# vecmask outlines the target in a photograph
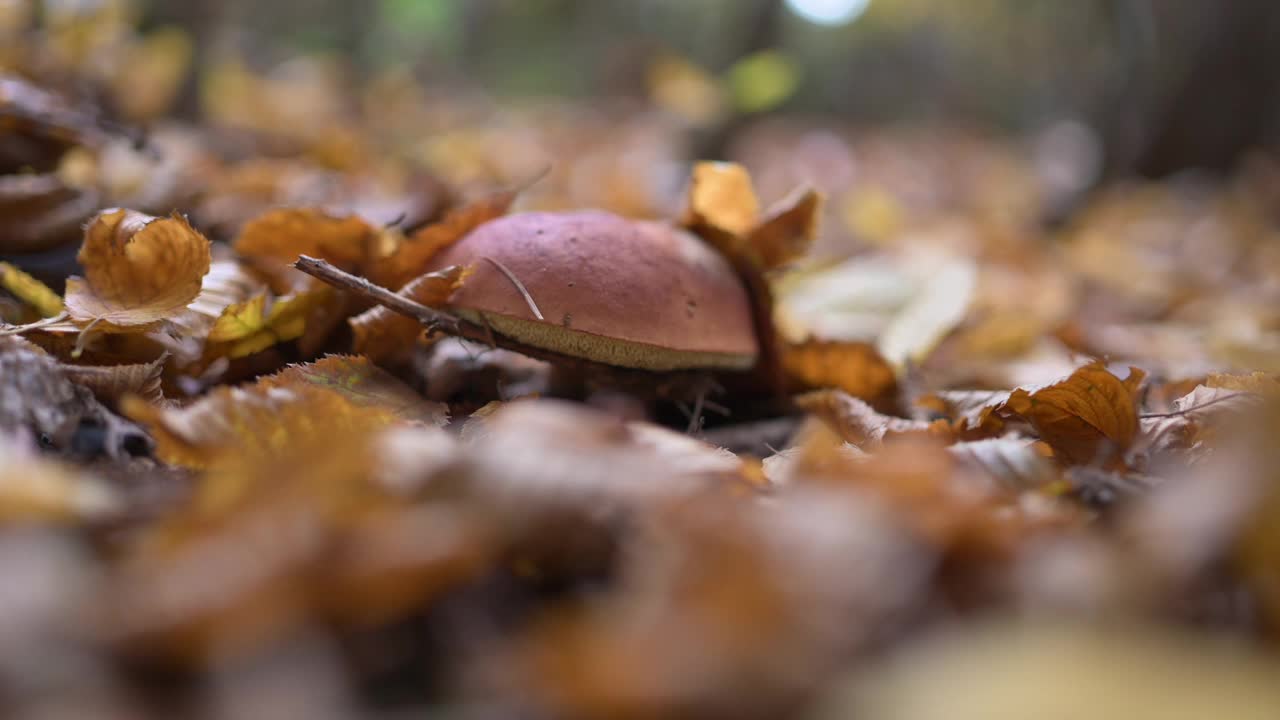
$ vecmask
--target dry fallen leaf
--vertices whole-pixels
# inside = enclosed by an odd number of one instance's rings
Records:
[[[1001,488],[1013,492],[1042,489],[1061,478],[1061,473],[1034,441],[1015,438],[995,438],[959,443],[949,446],[948,450],[964,465],[987,475]]]
[[[1083,465],[1099,463],[1109,465],[1122,463],[1124,454],[1134,442],[1139,429],[1137,391],[1146,373],[1131,367],[1128,377],[1123,381],[1108,371],[1103,363],[1095,362],[1078,369],[1067,378],[1046,386],[1016,389],[1002,405],[1000,412],[1007,417],[1018,417],[1031,424],[1045,442],[1049,444],[1064,462]]]
[[[1138,449],[1153,456],[1166,452],[1191,449],[1206,440],[1215,421],[1224,417],[1239,416],[1246,411],[1260,407],[1264,401],[1264,395],[1249,391],[1197,385],[1192,391],[1174,401],[1172,412],[1146,414],[1140,418],[1140,441]],[[1233,380],[1228,384],[1267,387],[1253,382]]]
[[[143,328],[178,313],[200,293],[202,279],[209,270],[211,261],[209,241],[177,214],[167,218],[156,218],[128,210],[111,210],[100,214],[87,228],[78,259],[85,269],[85,278],[72,277],[67,280],[66,307],[72,319],[81,324],[100,322],[110,326]]]
[[[1280,390],[1280,381],[1273,375],[1261,372],[1256,372],[1246,375],[1212,374],[1205,380],[1205,385],[1210,388],[1256,393],[1264,395],[1276,395]]]
[[[789,376],[802,386],[815,389],[832,388],[841,390],[855,397],[873,401],[892,391],[896,384],[895,373],[873,346],[864,343],[826,342],[813,341],[784,348],[782,363]]]
[[[69,380],[89,388],[100,401],[113,405],[126,395],[135,395],[155,404],[163,399],[161,380],[167,356],[162,356],[154,362],[134,364],[106,366],[62,365],[63,370]]]
[[[347,271],[358,272],[372,255],[372,244],[378,232],[359,216],[336,216],[319,209],[309,208],[286,208],[269,211],[246,224],[234,242],[234,248],[241,255],[263,265],[265,269],[280,269],[291,265],[301,254],[322,258]]]
[[[444,405],[424,400],[415,391],[360,357],[332,357],[313,364],[294,366],[245,387],[220,387],[188,405],[176,408],[160,408],[135,397],[125,398],[120,407],[127,416],[149,427],[156,441],[157,456],[167,463],[200,469],[234,457],[267,457],[336,427],[362,432],[409,421],[440,425],[448,419]],[[282,425],[278,416],[285,411],[297,416],[289,429]]]
[[[794,262],[807,255],[817,235],[823,197],[817,191],[805,188],[797,191],[768,210],[758,226],[753,229],[745,242],[746,249],[751,255],[756,266],[768,270],[775,269]]]
[[[838,390],[823,390],[805,394],[795,399],[797,406],[822,418],[844,441],[863,447],[880,443],[897,436],[910,435],[923,435],[945,440],[950,439],[951,431],[948,423],[942,420],[930,422],[912,420],[885,415],[878,412],[865,402]]]
[[[400,420],[440,426],[448,421],[447,407],[442,403],[427,401],[410,387],[387,372],[373,365],[367,358],[355,356],[331,356],[312,363],[290,366],[276,374],[260,379],[259,386],[265,388],[277,388],[312,387],[324,389],[340,395],[354,406],[379,410],[391,413]]]
[[[314,585],[344,521],[381,506],[379,489],[363,479],[371,460],[373,434],[388,421],[386,413],[352,406],[340,395],[312,388],[297,391],[221,388],[197,405],[182,411],[151,409],[160,447],[170,456],[176,450],[216,462],[200,479],[193,498],[136,539],[111,576],[111,591],[98,617],[106,640],[135,652],[193,664],[244,653],[299,626],[325,599]],[[228,442],[219,455],[210,456],[212,435]]]
[[[225,349],[205,348],[209,351],[232,358],[245,357],[277,344],[301,337],[307,329],[307,319],[310,312],[333,291],[324,286],[308,291],[298,291],[286,296],[271,299],[269,308],[267,294],[261,293],[247,300],[227,307],[211,328],[207,337],[208,343]]]
[[[755,193],[750,176],[745,168],[734,163],[712,162],[702,162],[694,165],[688,192],[688,206],[684,223],[694,228],[709,228],[736,238],[745,238],[757,225],[760,215],[759,201]]]
[[[944,413],[953,423],[960,436],[966,439],[974,439],[994,436],[1003,429],[1004,423],[997,413],[1001,405],[1008,400],[1011,393],[1007,391],[961,390],[959,391],[943,391],[920,400],[921,404],[935,400],[941,405]]]

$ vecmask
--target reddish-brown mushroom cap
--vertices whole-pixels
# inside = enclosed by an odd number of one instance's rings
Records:
[[[753,366],[758,352],[748,294],[728,261],[690,233],[663,223],[628,220],[603,211],[564,213],[522,213],[487,222],[433,258],[431,270],[454,265],[472,265],[475,271],[449,301],[459,314],[524,344],[621,367],[661,370],[702,367],[744,369]],[[525,290],[544,318],[539,321],[520,288]]]

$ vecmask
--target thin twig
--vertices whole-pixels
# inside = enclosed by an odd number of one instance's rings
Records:
[[[497,268],[514,286],[521,295],[536,318],[541,321],[546,320],[532,297],[524,285],[514,274],[511,270],[497,260],[486,256],[482,258],[489,262]]]
[[[787,447],[802,419],[797,416],[785,416],[778,418],[774,418],[718,427],[703,431],[700,435],[700,439],[711,444],[739,453],[746,453],[763,456],[768,453],[777,454],[779,447]]]
[[[1165,413],[1153,413],[1143,414],[1138,417],[1145,419],[1150,419],[1165,418],[1185,416],[1216,404],[1237,398],[1251,395],[1251,393],[1243,392],[1239,392],[1217,398],[1186,409]]]
[[[397,216],[384,225],[384,229],[389,230],[399,228],[408,218],[408,212],[402,210]]]
[[[696,396],[695,402],[686,431],[687,434],[692,434],[697,431],[701,430],[704,424],[703,419],[703,407],[707,392],[706,388],[700,388]]]
[[[444,330],[450,334],[468,337],[465,333],[458,331],[462,320],[448,313],[428,307],[409,298],[395,293],[364,278],[347,273],[323,260],[302,255],[295,264],[295,268],[338,288],[352,291],[364,296],[396,312],[414,318],[431,330]]]

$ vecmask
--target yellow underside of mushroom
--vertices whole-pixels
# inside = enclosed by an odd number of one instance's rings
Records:
[[[614,366],[655,371],[665,371],[697,368],[747,370],[755,363],[755,357],[750,355],[669,349],[632,341],[609,338],[544,322],[455,307],[456,314],[478,325],[487,324],[497,333],[527,345]]]

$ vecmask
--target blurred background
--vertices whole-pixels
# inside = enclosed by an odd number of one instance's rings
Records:
[[[602,208],[633,217],[678,219],[693,163],[712,158],[745,164],[763,207],[807,185],[823,191],[821,227],[811,257],[767,275],[774,318],[796,388],[840,388],[876,423],[853,441],[818,423],[741,461],[680,434],[632,436],[576,407],[527,403],[489,420],[490,402],[550,388],[551,366],[422,338],[383,364],[448,407],[461,434],[365,436],[312,420],[308,408],[240,426],[243,438],[283,437],[290,421],[307,432],[288,455],[241,459],[224,472],[119,469],[127,514],[105,524],[67,510],[69,530],[1,536],[0,707],[16,699],[38,710],[3,717],[371,717],[444,717],[977,718],[1000,717],[1277,718],[1276,644],[1280,637],[1280,412],[1219,424],[1216,414],[1255,394],[1275,399],[1280,368],[1280,2],[1254,0],[0,0],[0,260],[59,289],[77,265],[86,225],[103,207],[182,215],[213,241],[213,267],[189,313],[150,334],[101,334],[58,319],[64,300],[0,264],[0,316],[60,355],[56,371],[165,367],[166,398],[223,397],[227,386],[350,347],[343,322],[356,305],[251,265],[232,248],[246,225],[285,207],[354,225],[361,257],[386,250],[495,189],[520,189],[515,210]],[[1105,358],[1121,391],[1106,401],[1134,444],[1123,457],[1083,415],[1068,434],[1096,435],[1097,456],[1086,464],[987,419],[1013,396],[1072,376],[1087,358]],[[0,520],[31,516],[23,491],[47,500],[46,466],[6,448],[0,436]],[[235,355],[211,328],[268,297],[272,313],[250,332],[268,342]],[[310,293],[306,322],[276,334],[275,309]],[[382,474],[396,480],[392,494],[338,494]],[[726,483],[722,495],[684,484],[691,470]],[[9,368],[33,367],[34,352],[13,344]],[[293,261],[295,237],[266,225]],[[196,481],[214,502],[184,504]],[[749,190],[730,198],[757,215]]]
[[[2,0],[0,30],[8,36],[5,65],[26,64],[28,74],[103,78],[120,116],[143,123],[170,113],[304,139],[326,134],[332,154],[341,155],[340,131],[366,122],[377,143],[395,143],[452,180],[523,177],[554,160],[560,171],[576,160],[597,161],[578,175],[580,185],[635,196],[612,199],[623,209],[653,213],[651,187],[662,193],[683,174],[659,162],[728,157],[766,166],[777,149],[800,158],[791,174],[838,191],[857,174],[934,174],[968,143],[994,135],[1021,141],[1052,201],[1045,205],[1050,215],[1107,176],[1161,176],[1193,168],[1224,171],[1275,140],[1278,8],[1265,0],[971,0],[961,3],[938,0],[418,0],[250,2],[246,0]],[[915,151],[918,167],[886,170],[871,128],[892,126]],[[634,148],[636,153],[611,153],[634,181],[599,183],[599,142]],[[42,37],[39,59],[23,49],[36,29]],[[765,192],[794,183],[788,178],[762,179]],[[641,153],[654,168],[633,167]],[[915,196],[940,192],[919,186]]]
[[[297,55],[340,62],[348,73],[344,81],[361,85],[413,78],[436,90],[465,88],[504,102],[537,98],[630,98],[648,101],[701,129],[716,128],[698,149],[708,155],[724,154],[727,125],[744,117],[783,113],[825,116],[856,123],[946,123],[1000,131],[1036,132],[1066,120],[1081,122],[1106,149],[1106,165],[1113,170],[1161,174],[1193,166],[1225,168],[1245,149],[1275,139],[1276,51],[1272,42],[1280,11],[1264,0],[1083,0],[1066,4],[1049,0],[748,0],[648,0],[604,2],[581,0],[381,0],[363,3],[305,0],[273,3],[195,0],[187,2],[138,2],[143,28],[173,25],[185,29],[205,77],[231,62],[264,72]],[[106,2],[49,2],[75,13]],[[198,111],[197,94],[184,97],[186,113]]]
[[[966,327],[980,334],[975,346],[1005,356],[1025,352],[1047,331],[1077,351],[1148,361],[1153,346],[1175,376],[1220,367],[1280,370],[1280,314],[1272,311],[1280,180],[1277,164],[1280,6],[1266,0],[795,0],[292,0],[268,3],[245,0],[0,0],[0,70],[53,96],[12,85],[0,98],[16,129],[0,143],[0,177],[14,178],[0,196],[0,210],[27,219],[0,229],[0,260],[10,260],[57,287],[73,267],[83,221],[97,208],[118,204],[161,215],[180,209],[215,240],[230,240],[247,220],[280,205],[335,209],[412,231],[469,197],[496,187],[519,187],[521,210],[599,208],[634,217],[674,218],[680,214],[690,166],[704,158],[745,164],[765,206],[808,184],[825,194],[820,234],[797,282],[779,281],[780,323],[789,339],[877,340],[946,267],[952,269]],[[943,323],[894,352],[919,363],[951,326]],[[1033,323],[1019,297],[1036,297]]]

